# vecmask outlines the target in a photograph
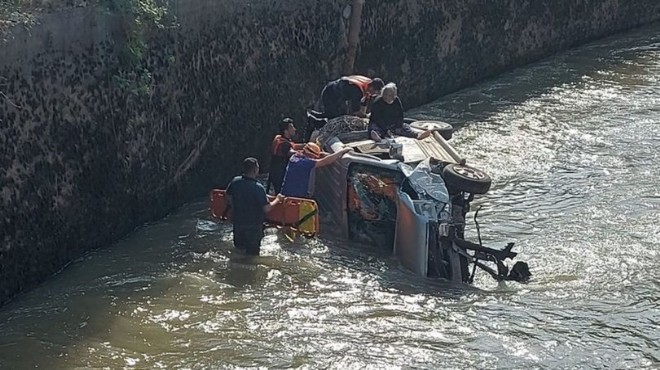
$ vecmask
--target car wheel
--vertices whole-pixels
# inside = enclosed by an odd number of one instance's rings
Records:
[[[491,187],[492,181],[486,173],[478,169],[468,166],[457,164],[450,164],[444,167],[442,176],[448,186],[458,190],[473,194],[486,194]]]
[[[423,121],[413,121],[410,125],[415,128],[425,130],[432,130],[437,132],[446,140],[450,140],[453,135],[453,128],[451,124],[445,122],[439,121],[429,121],[425,120]]]
[[[411,118],[405,118],[403,119],[404,123],[408,124],[412,124],[412,123],[417,121],[417,119]]]

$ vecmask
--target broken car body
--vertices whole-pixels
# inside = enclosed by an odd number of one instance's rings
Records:
[[[451,125],[435,121],[418,121],[411,124],[412,129],[434,131],[430,137],[420,140],[404,137],[394,137],[377,143],[368,138],[366,130],[353,130],[361,125],[355,117],[339,117],[315,135],[327,152],[335,152],[348,145],[354,150],[332,165],[316,170],[315,195],[323,217],[332,220],[344,239],[391,248],[393,253],[405,267],[422,276],[446,279],[456,283],[472,283],[477,266],[499,281],[507,280],[526,281],[530,275],[526,263],[518,262],[510,270],[504,261],[516,257],[512,242],[502,249],[491,248],[465,240],[466,216],[475,195],[487,193],[492,182],[484,172],[466,165],[465,161],[447,141],[451,136]]]

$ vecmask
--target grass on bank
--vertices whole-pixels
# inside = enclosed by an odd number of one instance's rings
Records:
[[[121,27],[123,34],[118,55],[119,59],[113,71],[113,81],[120,87],[137,96],[150,94],[152,76],[150,71],[143,61],[148,47],[148,38],[146,34],[150,31],[161,30],[167,27],[176,27],[176,18],[168,12],[168,4],[170,0],[0,0],[0,42],[8,40],[11,32],[11,28],[22,25],[29,28],[37,21],[39,14],[50,13],[69,8],[96,6],[118,16],[121,21]]]
[[[138,24],[160,24],[166,13],[166,7],[161,5],[162,1],[156,0],[0,0],[0,37],[6,34],[7,30],[12,27],[18,25],[31,26],[35,21],[38,14],[51,12],[69,8],[74,8],[100,5],[111,11],[125,16]]]
[[[23,25],[28,27],[34,24],[37,14],[54,11],[67,8],[79,7],[83,7],[93,3],[98,3],[99,0],[0,0],[0,39],[2,39],[10,28],[14,26]]]

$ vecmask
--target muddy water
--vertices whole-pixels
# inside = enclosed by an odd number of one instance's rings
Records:
[[[35,367],[51,369],[85,367],[188,368],[193,369],[242,366],[361,368],[419,367],[424,368],[635,368],[660,366],[660,76],[660,24],[592,44],[512,72],[409,112],[412,117],[443,119],[458,127],[453,143],[470,163],[487,171],[494,179],[493,191],[477,200],[483,241],[493,246],[515,240],[522,259],[529,261],[534,275],[530,284],[495,285],[482,274],[476,284],[481,290],[452,288],[437,282],[419,280],[382,251],[336,241],[330,236],[299,244],[290,244],[274,233],[267,234],[262,256],[253,260],[237,254],[231,248],[229,228],[209,222],[204,199],[189,205],[162,221],[144,226],[114,246],[92,252],[44,284],[0,309],[0,367],[13,369]]]

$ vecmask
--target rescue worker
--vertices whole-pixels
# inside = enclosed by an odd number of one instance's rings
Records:
[[[279,125],[279,134],[274,137],[271,149],[271,161],[269,174],[266,191],[268,193],[272,184],[275,194],[280,193],[284,176],[289,159],[295,152],[303,148],[305,144],[295,144],[292,140],[296,132],[296,128],[291,118],[284,118]]]
[[[404,111],[400,100],[397,94],[397,86],[393,83],[387,83],[383,88],[380,96],[374,100],[369,121],[368,131],[371,139],[378,142],[389,136],[390,131],[397,135],[415,138],[421,140],[431,135],[432,131],[417,132],[412,130],[408,124],[404,123]]]
[[[353,115],[364,118],[367,117],[368,107],[373,97],[379,94],[384,84],[380,78],[371,79],[367,77],[358,75],[346,76],[330,82],[324,87],[321,93],[321,100],[323,107],[323,111],[322,118],[331,119],[343,115]]]
[[[304,198],[310,198],[313,194],[313,184],[309,184],[313,178],[313,170],[317,168],[329,165],[335,162],[339,159],[346,153],[352,150],[352,148],[345,148],[337,152],[321,158],[322,153],[320,148],[317,144],[309,142],[305,145],[302,151],[295,154],[289,159],[282,187],[281,193],[285,196]]]
[[[243,250],[249,255],[259,255],[261,242],[263,235],[265,214],[269,212],[274,206],[281,202],[284,197],[280,194],[271,202],[269,202],[264,188],[256,179],[259,172],[259,166],[258,161],[254,158],[249,157],[243,160],[243,174],[234,178],[229,184],[225,193],[229,196],[229,204],[232,210],[233,220],[233,243],[236,248]]]

